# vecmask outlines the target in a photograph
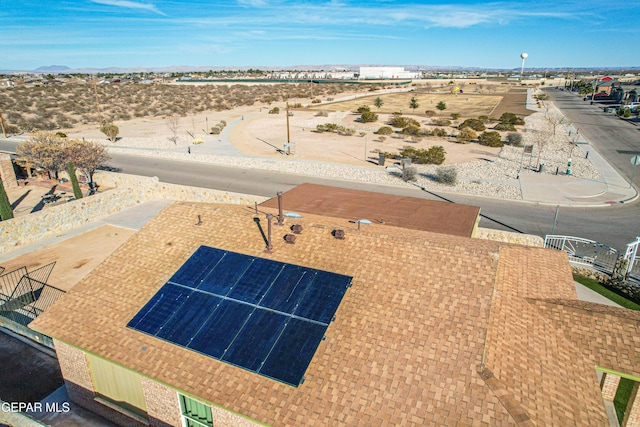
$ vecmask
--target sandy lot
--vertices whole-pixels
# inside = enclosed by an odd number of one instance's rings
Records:
[[[406,145],[418,148],[427,148],[436,145],[443,145],[447,154],[445,164],[466,162],[495,157],[500,149],[480,146],[476,144],[459,144],[444,138],[423,138],[418,144],[399,135],[387,136],[383,142],[374,132],[386,123],[390,113],[401,109],[406,116],[415,118],[421,122],[423,128],[434,128],[423,112],[428,109],[437,111],[434,106],[441,100],[447,104],[447,110],[437,113],[437,117],[450,118],[451,112],[458,112],[463,116],[452,124],[457,125],[466,117],[476,117],[480,115],[492,115],[504,109],[501,105],[508,103],[510,108],[519,108],[521,113],[524,109],[525,93],[506,93],[502,87],[502,93],[490,94],[467,93],[463,94],[409,92],[393,93],[343,93],[330,103],[325,98],[322,104],[311,104],[311,98],[290,100],[290,105],[302,104],[304,108],[291,108],[292,115],[289,119],[290,150],[296,159],[321,161],[377,167],[378,151],[394,152]],[[220,112],[205,112],[180,119],[176,144],[170,140],[173,134],[165,118],[141,118],[115,123],[120,129],[120,136],[117,142],[111,144],[93,124],[75,128],[67,132],[69,137],[90,139],[115,147],[134,147],[170,150],[191,145],[193,137],[203,138],[206,144],[216,142],[219,136],[206,134],[206,130],[223,120],[229,123],[237,119],[242,119],[230,132],[230,142],[245,155],[280,158],[288,137],[284,102],[236,108]],[[364,104],[371,105],[374,112],[373,100],[380,95],[385,103],[380,110],[378,121],[373,123],[359,123],[357,114],[351,112]],[[342,136],[331,133],[318,133],[314,131],[317,124],[334,123],[355,129],[355,136]],[[414,116],[408,106],[411,96],[416,96],[420,105]],[[274,107],[280,108],[280,114],[267,114]],[[319,110],[327,111],[328,117],[318,117]]]

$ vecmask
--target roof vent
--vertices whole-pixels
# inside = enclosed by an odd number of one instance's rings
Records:
[[[290,244],[294,244],[296,240],[296,236],[293,234],[286,234],[284,238],[285,242]]]
[[[340,229],[337,229],[332,231],[332,235],[337,239],[339,240],[343,240],[345,236],[345,234],[344,230]]]
[[[291,229],[292,230],[294,234],[301,234],[301,233],[303,229],[302,225],[298,224],[296,224],[292,226]]]

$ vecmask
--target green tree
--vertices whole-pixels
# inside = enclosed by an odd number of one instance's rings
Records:
[[[440,111],[444,111],[446,108],[446,103],[444,101],[440,101],[436,106],[436,108]]]
[[[3,221],[14,218],[12,207],[7,195],[4,185],[0,177],[0,219]]]
[[[72,162],[68,162],[67,164],[67,168],[66,169],[69,176],[69,178],[71,182],[74,194],[75,199],[80,199],[83,197],[82,192],[79,185],[77,176],[76,175],[76,171],[74,166]]]
[[[410,109],[411,107],[415,114],[415,109],[419,107],[419,104],[416,98],[414,97],[412,97],[409,104],[410,107]]]
[[[370,111],[370,107],[366,105],[362,105],[358,107],[357,112],[361,114],[365,112],[369,112]]]
[[[106,135],[111,142],[115,142],[116,139],[119,133],[119,129],[115,124],[111,123],[108,123],[101,126],[100,129],[101,132]]]
[[[384,104],[384,102],[381,97],[378,96],[374,101],[374,105],[378,108],[378,111]]]

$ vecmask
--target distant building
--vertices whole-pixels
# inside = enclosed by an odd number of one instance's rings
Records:
[[[415,79],[421,77],[421,73],[417,71],[406,71],[404,67],[360,67],[358,77],[365,80],[370,79],[370,80],[377,79]]]

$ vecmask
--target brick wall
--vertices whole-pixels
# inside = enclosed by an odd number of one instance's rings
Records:
[[[181,427],[181,411],[177,392],[166,386],[144,377],[141,378],[142,388],[144,393],[151,426],[170,426]]]
[[[145,425],[133,419],[122,413],[103,405],[96,401],[89,366],[84,352],[76,348],[54,339],[55,347],[69,399],[76,404],[107,419],[123,427],[141,427]]]
[[[261,426],[261,424],[256,423],[247,418],[245,418],[236,414],[215,406],[212,406],[212,411],[214,426],[219,427],[252,427]]]
[[[640,389],[639,391],[640,383],[635,383],[633,391],[631,395],[623,423],[623,427],[640,427]]]
[[[613,401],[620,381],[620,377],[614,374],[604,373],[601,387],[602,391],[603,398],[608,401]]]

